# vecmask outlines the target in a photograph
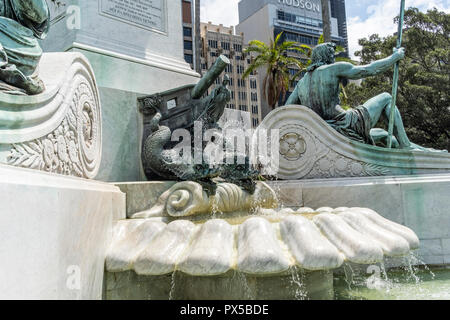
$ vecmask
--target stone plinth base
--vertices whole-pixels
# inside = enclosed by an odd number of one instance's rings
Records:
[[[283,205],[287,207],[309,207],[314,209],[325,206],[330,207],[343,207],[364,206],[372,209],[388,219],[411,228],[420,237],[420,249],[417,254],[421,260],[430,265],[437,265],[450,264],[450,174],[435,175],[361,178],[324,179],[311,180],[271,182],[270,184],[275,190]]]
[[[159,276],[140,276],[132,271],[117,273],[106,273],[106,287],[104,299],[109,300],[166,300],[170,299],[179,300],[309,300],[330,300],[334,298],[333,281],[333,273],[329,271],[306,272],[302,271],[294,271],[290,274],[278,275],[267,277],[256,277],[234,272],[222,276],[212,277],[195,277],[186,275],[179,272],[171,275]]]
[[[117,187],[104,183],[50,174],[32,170],[0,165],[0,285],[0,299],[102,299],[105,255],[112,236],[112,228],[114,221],[125,218],[125,196]]]

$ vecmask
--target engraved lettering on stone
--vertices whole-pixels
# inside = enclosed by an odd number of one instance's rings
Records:
[[[101,12],[108,15],[139,25],[146,28],[155,29],[161,31],[165,31],[165,0],[101,0]]]

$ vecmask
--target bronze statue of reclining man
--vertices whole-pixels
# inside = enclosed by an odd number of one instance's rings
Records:
[[[387,58],[376,61],[368,65],[356,66],[347,62],[335,62],[335,43],[325,43],[314,48],[312,56],[312,63],[308,69],[306,74],[299,82],[295,90],[288,99],[286,105],[299,104],[310,108],[323,118],[330,125],[340,133],[354,140],[368,144],[374,144],[374,137],[379,142],[387,139],[387,132],[380,129],[372,131],[371,136],[371,129],[375,127],[383,113],[388,119],[390,114],[392,98],[389,93],[383,93],[369,100],[362,106],[346,111],[340,106],[340,83],[346,83],[349,79],[356,80],[379,74],[388,70],[398,61],[405,57],[405,48],[395,49],[394,54]],[[396,106],[395,115],[394,136],[393,143],[394,147],[405,149],[436,151],[434,150],[426,149],[410,142],[406,133],[400,113]]]
[[[46,37],[50,24],[50,14],[49,9],[45,0],[0,0],[0,90],[25,93],[31,95],[43,92],[45,88],[41,80],[38,79],[36,73],[38,64],[42,55],[42,51],[36,38],[42,39]]]

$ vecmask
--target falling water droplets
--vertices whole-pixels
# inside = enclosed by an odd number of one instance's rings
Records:
[[[305,281],[304,273],[296,266],[291,269],[291,283],[294,287],[295,293],[295,299],[298,300],[306,300],[307,298],[307,293],[306,289],[304,285],[304,279]]]
[[[428,266],[425,262],[418,258],[414,253],[415,252],[410,252],[409,256],[407,256],[407,257],[412,265],[420,266],[422,268],[431,275],[432,280],[433,280],[437,277],[436,276]]]
[[[350,290],[354,280],[353,278],[354,274],[353,270],[350,264],[346,262],[345,264],[344,262],[343,268],[345,276],[345,280],[348,286],[349,291]]]
[[[250,300],[255,300],[255,294],[251,288],[250,288],[247,277],[244,273],[236,271],[233,275],[233,277],[237,277],[239,282],[243,287],[244,289],[244,293],[245,299]]]
[[[174,300],[175,289],[176,281],[176,271],[174,271],[171,276],[171,286],[169,294],[169,300]]]

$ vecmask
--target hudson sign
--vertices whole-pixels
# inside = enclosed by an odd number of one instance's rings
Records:
[[[321,6],[320,2],[318,3],[307,0],[278,0],[278,3],[288,6],[304,9],[315,12],[321,12]]]

